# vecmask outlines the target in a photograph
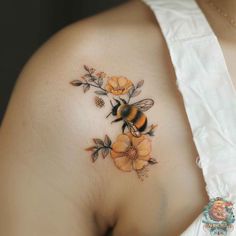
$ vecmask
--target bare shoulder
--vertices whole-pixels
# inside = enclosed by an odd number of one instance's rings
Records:
[[[154,19],[147,7],[139,1],[132,1],[98,15],[73,24],[60,31],[41,47],[33,56],[26,65],[20,75],[1,128],[0,139],[0,155],[1,191],[7,193],[1,195],[0,200],[8,206],[8,201],[13,203],[10,208],[3,206],[1,213],[7,221],[0,226],[3,235],[16,235],[11,232],[8,222],[12,222],[16,225],[21,225],[17,235],[30,235],[36,230],[40,231],[39,235],[96,235],[97,230],[103,231],[115,222],[116,213],[113,207],[119,205],[119,194],[122,195],[126,191],[117,176],[127,181],[127,177],[121,176],[118,170],[114,168],[112,163],[101,159],[94,165],[88,157],[84,149],[91,145],[92,138],[103,137],[108,133],[117,134],[117,125],[111,132],[105,117],[110,111],[107,106],[100,108],[95,106],[94,93],[85,93],[79,88],[72,86],[70,82],[79,79],[84,73],[84,64],[115,75],[123,74],[129,77],[133,77],[135,82],[145,77],[144,66],[152,75],[155,71],[152,61],[156,64],[163,59],[160,54],[156,59],[156,52],[162,52],[163,41],[159,30],[156,26]],[[109,194],[103,191],[104,187],[110,188]],[[20,218],[16,217],[18,212],[25,216]],[[99,218],[98,212],[104,216]],[[78,220],[81,222],[78,227]]]

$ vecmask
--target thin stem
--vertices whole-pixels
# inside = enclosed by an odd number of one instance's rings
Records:
[[[130,95],[127,102],[129,104],[131,97]]]
[[[136,87],[130,95],[129,93],[128,102],[127,102],[129,105],[130,99],[131,99],[133,94],[136,90]]]
[[[86,82],[87,83],[81,83],[84,84],[89,85],[100,89],[104,91],[105,92],[107,92],[107,90],[103,89],[103,88],[96,84],[96,85]]]
[[[95,81],[93,81],[98,87],[96,88],[99,88],[106,92],[108,91],[104,89]],[[94,77],[93,76],[89,71],[90,78]],[[94,86],[91,84],[90,84],[90,85]],[[95,85],[95,87],[96,87],[96,86]]]
[[[99,88],[104,91],[107,92],[107,90],[103,89],[98,83],[94,82],[98,87]]]
[[[112,150],[111,146],[104,146],[97,148],[96,152],[97,150],[98,152],[102,149],[104,148],[108,148]]]

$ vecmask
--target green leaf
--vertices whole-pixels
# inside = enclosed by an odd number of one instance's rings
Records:
[[[131,96],[134,97],[138,96],[141,92],[141,90],[135,90],[132,94]]]
[[[103,84],[103,79],[99,77],[97,80],[99,86],[101,87]]]
[[[84,93],[85,93],[90,89],[90,85],[89,84],[85,84],[84,83],[83,88]]]
[[[86,65],[84,65],[84,69],[89,72],[89,67]]]
[[[91,77],[87,80],[90,82],[93,82],[97,80],[97,78],[93,76],[89,76]]]
[[[83,78],[86,78],[88,79],[92,76],[90,74],[85,74],[84,73]]]
[[[107,92],[98,90],[94,92],[97,94],[100,95],[107,95]]]
[[[154,164],[158,163],[156,159],[152,158],[148,160],[149,165],[150,164]]]
[[[151,136],[155,136],[154,133],[154,131],[150,131],[147,133]]]
[[[133,92],[134,94],[135,88],[133,84],[132,86],[128,92],[129,96],[132,96]]]
[[[105,146],[110,147],[112,143],[112,142],[108,135],[105,135],[105,137],[104,142]]]
[[[74,80],[70,82],[73,86],[80,86],[84,83],[82,81],[78,80]]]
[[[104,146],[104,143],[101,139],[95,138],[93,140],[96,145],[100,146]]]
[[[105,158],[109,153],[109,148],[103,148],[101,151],[102,157]]]
[[[98,150],[97,150],[91,154],[92,161],[95,162],[97,160],[99,153],[98,155]]]
[[[144,82],[144,80],[141,80],[137,83],[136,88],[139,88],[143,86]]]

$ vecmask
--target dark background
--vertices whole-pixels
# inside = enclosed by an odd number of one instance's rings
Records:
[[[125,2],[125,0],[23,0],[19,1],[15,0],[0,0],[0,80],[0,125],[2,120],[6,107],[17,77],[23,66],[35,50],[54,33],[63,27],[73,22],[105,10]]]

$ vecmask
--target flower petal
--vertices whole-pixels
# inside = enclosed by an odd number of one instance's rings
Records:
[[[126,142],[117,141],[113,143],[112,147],[113,151],[118,152],[126,152],[129,146]]]
[[[108,82],[110,86],[112,86],[114,88],[118,87],[118,81],[117,77],[111,77]]]
[[[130,135],[132,142],[133,146],[135,146],[135,147],[139,145],[145,138],[145,137],[146,136],[142,135],[139,137],[134,137],[131,133]]]
[[[143,156],[139,155],[138,158],[139,160],[143,160],[147,161],[151,159],[151,158],[150,154]]]
[[[129,91],[131,87],[127,87],[129,88],[125,88],[122,92],[122,94],[125,94],[129,92],[127,91]]]
[[[124,134],[120,134],[119,136],[118,134],[116,141],[112,144],[111,157],[114,159],[118,157],[124,156],[124,151],[125,153],[131,144],[130,137],[129,139],[128,135]]]
[[[111,93],[114,95],[119,96],[117,95],[122,95],[123,94],[123,90],[121,89],[112,89]]]
[[[150,154],[151,150],[151,144],[149,140],[147,139],[145,139],[136,146],[138,153],[139,156],[145,156],[149,154]]]
[[[121,170],[126,171],[131,171],[132,169],[132,160],[131,160],[125,156],[122,156],[122,157],[114,159],[114,162],[116,166],[117,167]]]
[[[112,87],[111,85],[107,84],[105,87],[105,89],[109,92],[111,92],[113,88]]]
[[[117,136],[117,140],[116,141],[124,142],[128,145],[129,145],[130,147],[131,143],[129,136],[125,134],[121,134]]]
[[[126,87],[126,86],[128,82],[127,78],[125,77],[118,77],[118,85],[121,87]]]
[[[126,85],[126,88],[129,88],[127,89],[131,88],[131,87],[133,84],[129,79]]]
[[[133,161],[133,167],[135,170],[139,170],[143,168],[148,165],[148,162],[144,160],[136,159],[138,160]]]
[[[120,152],[116,152],[112,150],[111,149],[110,154],[113,159],[118,158],[124,156],[124,153]]]

